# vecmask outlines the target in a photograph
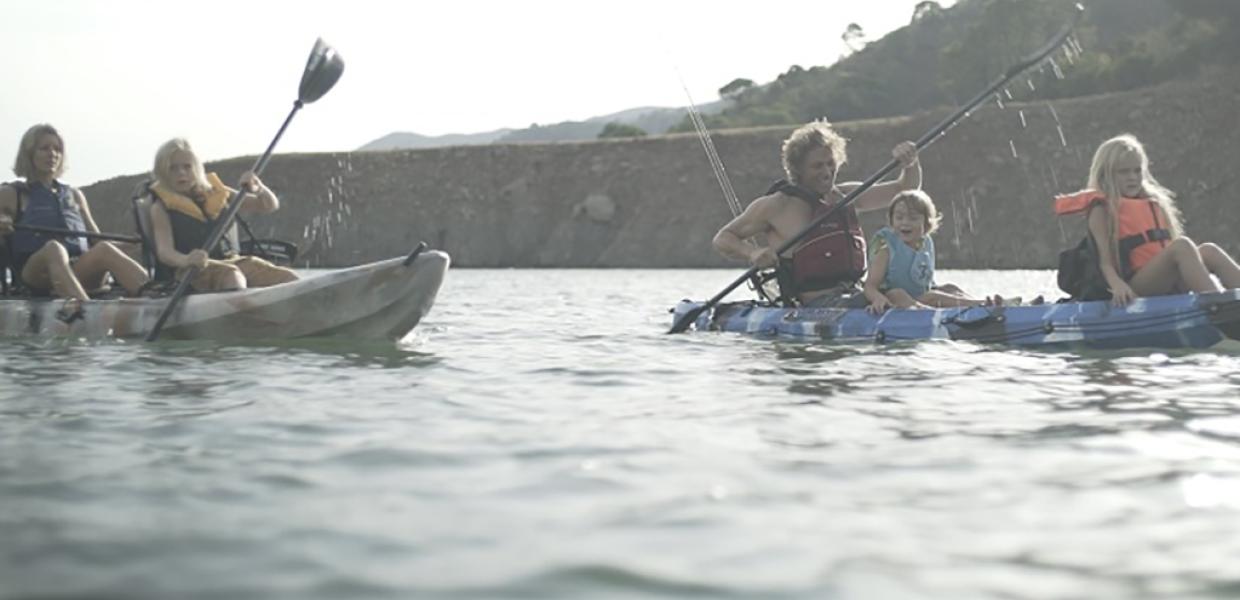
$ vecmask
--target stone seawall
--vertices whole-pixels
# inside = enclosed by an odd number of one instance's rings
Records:
[[[427,150],[277,155],[263,178],[283,199],[280,212],[251,219],[256,235],[293,240],[303,249],[299,266],[343,266],[405,254],[421,240],[450,253],[457,267],[714,267],[735,265],[713,254],[709,240],[731,214],[697,137],[692,134],[612,141],[458,147]],[[1080,220],[1060,221],[1051,213],[1051,195],[1082,188],[1094,148],[1109,136],[1130,131],[1146,142],[1157,178],[1178,193],[1189,236],[1240,251],[1240,210],[1234,208],[1237,173],[1236,98],[1240,96],[1240,69],[1135,92],[1046,103],[985,105],[923,153],[924,186],[946,217],[936,237],[941,268],[1045,268],[1053,266],[1058,251],[1080,238]],[[742,205],[761,194],[781,173],[778,148],[791,126],[718,132],[712,138]],[[946,109],[904,118],[838,124],[843,134],[852,140],[841,179],[863,179],[884,164],[897,141],[916,138],[951,111]],[[128,197],[140,176],[103,181],[85,189],[101,227],[106,231],[133,232]],[[236,158],[209,166],[232,183],[254,158]],[[867,232],[881,225],[885,215],[865,215]]]

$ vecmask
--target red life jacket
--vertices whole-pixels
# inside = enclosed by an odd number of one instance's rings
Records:
[[[1121,198],[1119,205],[1118,247],[1120,256],[1121,276],[1127,280],[1166,247],[1171,239],[1171,232],[1163,223],[1157,202],[1148,198]],[[1057,196],[1055,200],[1055,212],[1060,215],[1087,213],[1092,206],[1106,201],[1105,195],[1095,190],[1086,190],[1072,194]]]
[[[863,278],[867,268],[866,243],[857,213],[851,204],[837,211],[834,205],[825,204],[819,195],[781,179],[768,190],[768,194],[779,192],[799,198],[809,203],[812,209],[811,219],[816,219],[831,210],[832,214],[816,226],[793,252],[791,259],[781,258],[779,268],[781,272],[781,291],[789,297],[807,292],[832,288],[842,283],[854,284]]]

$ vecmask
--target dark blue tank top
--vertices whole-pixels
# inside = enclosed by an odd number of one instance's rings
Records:
[[[75,231],[86,231],[85,222],[76,205],[73,188],[56,181],[50,189],[40,182],[28,182],[18,187],[20,196],[25,198],[25,208],[18,208],[21,212],[18,224],[65,229]],[[79,256],[88,249],[86,238],[63,238],[53,235],[17,230],[11,236],[12,251],[15,265],[24,264],[27,258],[40,249],[51,239],[58,239],[66,248],[71,256]]]

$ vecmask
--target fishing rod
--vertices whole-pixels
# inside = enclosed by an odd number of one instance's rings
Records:
[[[739,200],[711,138],[709,131],[681,73],[677,67],[676,72],[688,101],[687,111],[694,126],[714,174],[728,204],[733,218],[739,216],[743,210]],[[749,279],[750,286],[760,297],[769,302],[773,302],[773,297],[778,297],[778,294],[772,294],[766,288],[762,277],[755,272]],[[747,238],[747,242],[754,248],[759,246],[752,238]]]

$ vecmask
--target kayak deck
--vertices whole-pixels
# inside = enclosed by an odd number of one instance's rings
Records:
[[[160,338],[236,340],[277,339],[327,336],[363,339],[399,339],[407,335],[430,310],[450,263],[448,254],[430,249],[410,259],[398,258],[337,270],[274,286],[208,294],[191,294],[175,309],[164,328]],[[91,300],[82,303],[82,318],[67,324],[55,316],[64,303],[59,299],[12,298],[0,300],[0,337],[69,337],[90,339],[144,337],[168,304],[168,297]]]
[[[1113,307],[1109,301],[1073,302],[1027,306],[976,307],[939,309],[894,309],[875,316],[863,309],[791,308],[764,306],[752,301],[721,304],[712,311],[704,311],[693,324],[697,330],[726,331],[765,337],[781,337],[849,343],[941,339],[1032,346],[1081,345],[1098,348],[1208,348],[1227,338],[1240,340],[1240,288],[1212,294],[1187,294],[1140,298],[1125,307]],[[673,309],[673,321],[704,303],[684,300]]]

